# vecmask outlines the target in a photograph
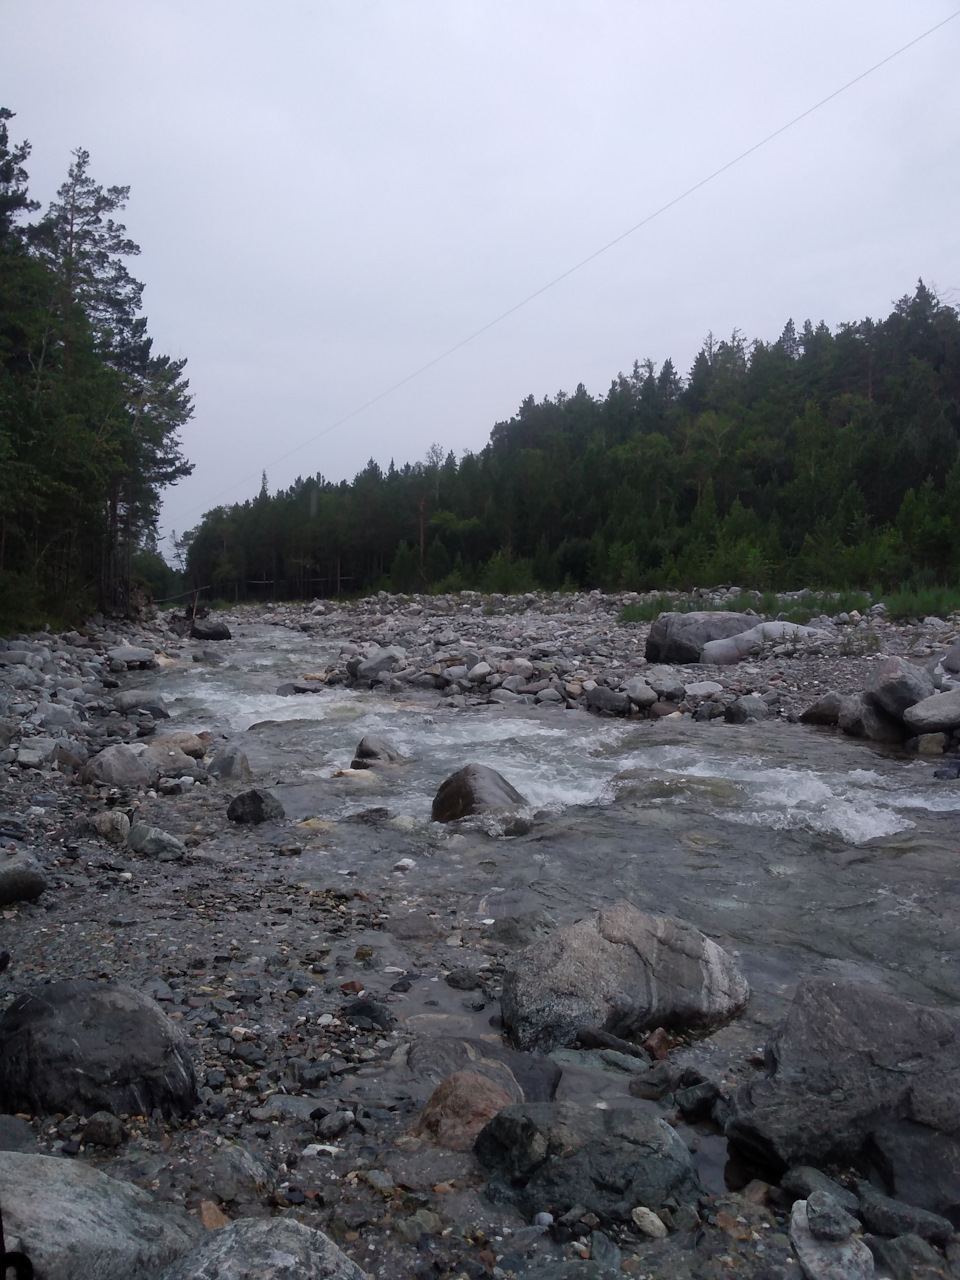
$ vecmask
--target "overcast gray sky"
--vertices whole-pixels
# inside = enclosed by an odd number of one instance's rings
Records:
[[[264,468],[272,491],[307,473],[350,479],[368,461],[417,461],[434,441],[458,452],[482,448],[495,421],[510,417],[527,393],[539,398],[583,383],[597,395],[637,358],[672,359],[686,373],[707,331],[775,340],[788,317],[839,322],[883,314],[922,277],[953,302],[960,298],[960,18],[944,27],[467,346],[341,427],[330,425],[545,284],[781,125],[954,11],[958,0],[591,0],[273,0],[4,0],[0,14],[0,103],[18,112],[11,136],[32,140],[31,192],[46,203],[66,174],[72,148],[85,146],[97,181],[133,187],[124,221],[144,253],[130,266],[146,284],[145,303],[156,350],[186,358],[197,411],[184,439],[195,473],[168,494],[164,532],[194,526],[209,507],[254,496]]]

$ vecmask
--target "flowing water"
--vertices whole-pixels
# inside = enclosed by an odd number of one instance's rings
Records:
[[[562,924],[617,898],[686,917],[736,953],[754,989],[752,1035],[779,1017],[800,975],[825,971],[882,983],[899,994],[930,1004],[960,1007],[960,887],[958,827],[960,784],[933,779],[934,763],[820,730],[777,722],[740,726],[684,720],[619,722],[551,708],[438,709],[438,697],[398,696],[319,686],[317,694],[278,697],[277,685],[323,669],[339,652],[303,634],[264,626],[240,628],[222,666],[182,665],[148,677],[170,703],[172,727],[216,731],[242,743],[254,767],[282,800],[290,820],[313,820],[295,875],[385,874],[385,858],[404,851],[416,859],[406,884],[431,884],[478,921],[542,909]],[[525,823],[506,828],[487,819],[448,829],[429,822],[432,798],[444,777],[471,760],[492,765],[529,800]],[[386,737],[409,762],[397,768],[349,772],[354,747],[367,733]],[[380,809],[376,839],[347,818]]]

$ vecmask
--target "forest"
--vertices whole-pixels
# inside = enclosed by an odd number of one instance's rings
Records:
[[[30,197],[26,167],[31,145],[10,140],[11,109],[0,107],[0,622],[6,627],[81,616],[94,609],[128,611],[138,580],[164,566],[155,544],[161,489],[193,469],[182,453],[179,432],[193,412],[183,361],[154,353],[142,307],[143,285],[130,274],[126,263],[140,251],[114,216],[125,207],[130,188],[99,185],[90,174],[90,154],[78,148],[55,198],[42,216],[30,222],[40,205]]]
[[[573,393],[523,401],[514,417],[496,424],[484,449],[459,458],[435,444],[423,461],[382,467],[372,458],[352,482],[331,482],[318,473],[271,495],[265,474],[259,494],[246,502],[215,508],[177,541],[188,581],[205,596],[230,600],[327,596],[386,588],[396,591],[575,589],[669,589],[732,583],[752,589],[880,589],[957,584],[960,568],[960,316],[921,281],[881,322],[866,319],[831,330],[826,324],[788,322],[775,342],[707,338],[685,378],[671,362],[638,361],[598,398],[579,385]]]

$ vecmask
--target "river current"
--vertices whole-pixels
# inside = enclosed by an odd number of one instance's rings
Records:
[[[437,696],[397,696],[318,685],[317,694],[279,697],[278,685],[323,670],[340,650],[296,632],[256,624],[238,629],[221,665],[183,664],[143,677],[168,700],[172,728],[213,731],[241,743],[258,775],[281,799],[305,849],[296,863],[296,877],[383,874],[399,853],[412,856],[408,885],[429,882],[479,921],[541,909],[561,924],[619,898],[689,919],[736,954],[755,991],[751,1006],[753,1036],[780,1017],[799,977],[817,971],[878,982],[908,998],[947,1007],[960,1007],[960,784],[933,779],[933,762],[844,737],[836,731],[772,722],[734,726],[720,722],[612,720],[546,707],[440,708]],[[430,822],[431,800],[444,777],[471,760],[495,767],[529,800],[524,823],[509,827],[481,819],[449,829]],[[409,762],[396,768],[350,772],[354,747],[368,733],[386,738]],[[375,810],[361,837],[356,817]]]

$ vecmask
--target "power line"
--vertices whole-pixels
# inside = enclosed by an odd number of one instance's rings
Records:
[[[601,256],[807,118],[960,16],[958,9],[780,126],[612,239],[501,313],[379,393],[348,412],[312,436],[265,464],[260,473],[287,459],[322,438],[399,390],[487,332]],[[213,496],[212,501],[256,479],[256,472],[251,474]]]

